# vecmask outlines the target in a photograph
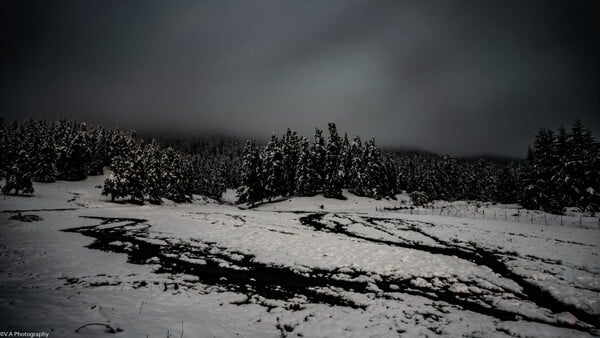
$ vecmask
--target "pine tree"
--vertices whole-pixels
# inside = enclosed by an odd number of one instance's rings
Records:
[[[222,195],[226,190],[225,175],[226,169],[225,165],[222,161],[221,163],[215,163],[213,170],[211,172],[211,181],[210,188],[207,193],[207,196],[221,202]]]
[[[600,210],[600,140],[596,139],[592,147],[591,152],[590,167],[593,169],[589,171],[588,180],[589,178],[590,186],[588,189],[589,197],[589,205],[588,207],[592,212],[594,214]]]
[[[350,149],[351,151],[351,145],[349,141],[347,133],[345,133],[342,142],[342,149],[341,153],[343,164],[344,173],[343,178],[343,187],[349,189],[350,187],[350,178],[351,174],[350,173],[352,165],[352,159]]]
[[[93,156],[91,156],[90,162],[88,166],[88,174],[93,176],[98,175],[102,175],[103,173],[104,166],[110,164],[109,157],[109,140],[106,132],[104,128],[99,128],[90,133],[91,141],[90,148],[92,152]]]
[[[552,181],[555,185],[557,197],[557,200],[561,208],[575,205],[570,193],[572,184],[570,174],[572,163],[569,162],[570,153],[569,134],[563,126],[561,126],[556,138],[556,152],[557,160],[552,169],[553,174]]]
[[[529,179],[523,193],[522,204],[527,208],[537,209],[541,208],[546,211],[553,212],[561,212],[561,207],[556,196],[556,187],[551,178],[554,176],[553,169],[558,161],[556,153],[556,142],[554,133],[550,130],[541,129],[535,139],[532,159],[528,166],[529,173],[527,175]]]
[[[569,150],[566,158],[567,166],[565,171],[570,183],[570,188],[567,194],[573,203],[582,210],[587,210],[595,192],[593,181],[594,173],[598,172],[599,168],[593,166],[593,162],[594,156],[593,152],[594,146],[594,140],[589,129],[585,128],[580,120],[576,120],[571,130],[570,137],[567,143]]]
[[[105,179],[103,188],[102,195],[110,195],[111,199],[114,202],[118,198],[127,197],[127,182],[125,177],[126,173],[126,161],[120,156],[114,156],[112,161],[111,166],[112,173]]]
[[[382,194],[385,196],[392,196],[399,192],[398,189],[398,184],[397,180],[398,174],[397,165],[391,155],[385,155],[383,163],[384,169],[384,185]]]
[[[56,171],[56,155],[54,147],[53,135],[49,132],[46,124],[42,122],[37,122],[29,121],[25,123],[27,124],[29,129],[23,145],[29,156],[33,164],[33,180],[37,182],[43,182],[47,183],[55,181]]]
[[[329,123],[328,127],[329,131],[329,137],[326,149],[325,162],[325,170],[324,189],[324,196],[330,198],[342,198],[342,191],[344,176],[341,139],[337,133],[336,127],[334,123]]]
[[[241,171],[241,185],[238,189],[238,201],[242,203],[248,203],[253,204],[263,199],[264,197],[264,187],[262,179],[262,165],[260,155],[257,147],[255,143],[247,140],[243,153],[243,157]]]
[[[56,154],[54,146],[47,140],[43,140],[38,152],[38,155],[36,160],[37,166],[34,172],[34,181],[41,182],[49,183],[55,181],[56,169]]]
[[[64,180],[84,180],[87,176],[87,166],[91,152],[88,146],[87,139],[87,133],[75,131],[72,137],[65,148],[62,148],[57,162],[59,166],[59,177]]]
[[[518,181],[519,181],[516,172],[517,170],[513,164],[511,164],[503,167],[497,178],[497,187],[496,194],[493,200],[503,203],[514,203],[518,201],[519,188]]]
[[[316,181],[316,173],[315,169],[310,145],[307,139],[303,137],[300,142],[300,154],[297,166],[295,188],[295,194],[302,196],[310,196],[316,194],[317,188],[314,184]]]
[[[373,197],[379,197],[384,195],[384,190],[382,184],[385,180],[384,175],[383,160],[381,151],[377,147],[373,138],[366,143],[364,160],[365,170],[365,184],[364,182],[366,196]]]
[[[315,182],[311,182],[311,186],[315,187],[317,191],[322,191],[325,177],[325,162],[326,152],[325,141],[322,135],[322,131],[318,128],[315,128],[315,134],[313,143],[311,151],[312,163],[315,173],[313,178]]]
[[[366,172],[364,160],[364,148],[361,141],[360,137],[356,136],[353,141],[350,148],[350,156],[352,160],[349,180],[350,190],[355,194],[359,196],[365,196],[367,188],[366,185]]]
[[[116,198],[129,197],[131,201],[143,202],[144,198],[145,182],[145,176],[142,151],[140,147],[137,147],[120,156],[115,156],[111,165],[112,172],[105,181],[102,194],[111,196],[113,202]]]
[[[283,158],[283,152],[280,143],[274,133],[263,151],[263,177],[265,184],[265,196],[270,202],[273,197],[285,195],[286,190],[285,173]]]
[[[299,139],[295,131],[293,131],[288,128],[284,137],[282,146],[284,169],[285,170],[284,177],[285,184],[284,191],[284,195],[288,196],[293,194],[295,187],[297,166],[300,153]]]
[[[145,174],[143,150],[142,150],[141,146],[137,146],[131,153],[130,157],[127,162],[128,168],[126,172],[127,188],[127,193],[132,201],[144,202],[145,183],[146,179]]]
[[[155,140],[153,140],[148,147],[144,155],[144,165],[146,172],[144,186],[144,193],[148,198],[150,202],[157,204],[161,203],[161,197],[164,196],[165,190],[164,184],[162,178],[162,172],[164,169],[161,162],[162,154]]]
[[[165,197],[177,203],[190,201],[191,187],[189,182],[185,176],[186,175],[185,170],[188,166],[181,154],[175,151],[172,147],[168,147],[164,153],[161,161],[164,169],[163,172],[163,181],[165,185]]]
[[[2,192],[5,194],[10,194],[10,192],[14,190],[17,196],[20,192],[26,194],[30,194],[34,192],[31,179],[32,173],[31,161],[26,150],[20,150],[12,161],[6,168],[6,180],[5,184],[2,188]]]
[[[9,128],[4,119],[0,117],[0,177],[5,177],[5,172],[9,162],[11,151],[14,147],[12,145],[12,134]]]

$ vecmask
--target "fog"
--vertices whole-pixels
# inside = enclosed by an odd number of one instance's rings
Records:
[[[415,147],[437,152],[463,155],[484,153],[522,157],[535,132],[542,127],[556,128],[579,117],[597,136],[600,131],[600,63],[600,8],[597,2],[531,1],[323,1],[188,1],[166,2],[10,1],[0,4],[2,35],[0,113],[7,119],[39,118],[52,119],[59,117],[140,130],[179,132],[189,134],[221,133],[262,139],[290,127],[310,137],[313,128],[335,120],[339,129],[375,139],[385,147]]]

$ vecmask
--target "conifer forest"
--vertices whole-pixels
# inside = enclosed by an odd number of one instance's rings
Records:
[[[540,129],[523,159],[460,158],[423,152],[398,152],[382,150],[373,138],[363,142],[359,136],[352,137],[338,132],[335,123],[329,123],[326,135],[317,126],[313,137],[307,138],[288,128],[281,136],[274,133],[265,145],[258,145],[256,140],[241,140],[214,137],[205,139],[179,140],[138,136],[135,131],[111,129],[60,119],[52,122],[31,120],[2,122],[1,173],[5,180],[2,189],[3,194],[34,194],[32,182],[76,181],[102,174],[105,167],[111,172],[104,182],[102,194],[110,197],[112,201],[124,199],[136,202],[160,203],[162,197],[177,203],[188,202],[197,194],[220,200],[226,188],[237,189],[238,203],[254,204],[292,196],[313,196],[321,193],[327,198],[343,199],[343,188],[358,196],[374,198],[389,198],[401,192],[418,193],[423,203],[439,200],[472,200],[503,203],[519,203],[527,208],[561,214],[568,206],[594,213],[600,211],[600,142],[577,119],[569,129],[562,126],[556,130]]]

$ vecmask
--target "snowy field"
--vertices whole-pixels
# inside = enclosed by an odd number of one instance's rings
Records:
[[[564,215],[560,215],[552,214],[537,210],[531,210],[523,209],[519,204],[499,204],[491,202],[465,201],[456,201],[450,202],[437,200],[427,206],[415,207],[410,202],[410,198],[406,195],[398,195],[396,200],[392,201],[382,208],[382,210],[407,214],[418,214],[446,216],[475,219],[546,225],[554,226],[575,227],[591,229],[600,229],[600,217],[589,212],[582,212],[575,208],[567,208]]]
[[[519,222],[404,213],[382,210],[395,202],[360,198],[345,192],[345,202],[317,197],[291,199],[246,210],[227,203],[219,204],[199,196],[190,204],[139,205],[111,203],[100,193],[103,176],[82,181],[35,184],[35,197],[1,197],[0,206],[0,330],[45,331],[56,337],[102,337],[109,331],[120,337],[268,337],[291,336],[309,337],[466,336],[567,337],[600,335],[600,230],[575,227],[530,224],[526,218]],[[20,209],[23,215],[38,215],[42,220],[31,222],[12,220]]]

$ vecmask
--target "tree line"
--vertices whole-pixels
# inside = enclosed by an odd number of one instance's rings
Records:
[[[162,197],[178,202],[190,201],[192,194],[200,194],[219,199],[230,182],[227,181],[232,163],[240,162],[228,155],[231,151],[214,151],[214,147],[192,154],[162,145],[160,141],[141,138],[134,132],[129,132],[60,119],[52,122],[29,120],[7,123],[0,119],[0,177],[4,177],[3,193],[27,194],[34,193],[32,181],[43,182],[53,182],[57,180],[82,180],[89,176],[103,174],[103,168],[109,166],[112,172],[105,181],[102,193],[110,196],[112,200],[124,198],[139,202],[148,201],[159,203]]]
[[[425,203],[435,200],[446,200],[450,201],[459,200],[495,201],[507,203],[517,202],[515,189],[510,185],[513,179],[511,176],[514,172],[517,165],[510,163],[499,163],[486,159],[471,160],[449,156],[441,156],[434,154],[418,153],[397,154],[398,184],[403,191],[421,193],[420,200]]]
[[[502,162],[486,159],[466,159],[422,153],[412,153],[398,154],[396,158],[398,170],[398,188],[410,192],[418,192],[419,203],[427,203],[435,199],[446,200],[474,200],[507,203],[519,203],[524,207],[530,209],[539,209],[554,213],[562,213],[566,207],[575,207],[583,211],[596,212],[600,210],[600,142],[592,136],[591,131],[583,126],[578,119],[569,130],[563,127],[556,131],[543,129],[538,132],[525,160]]]
[[[178,202],[190,201],[193,193],[220,199],[226,188],[236,188],[239,202],[253,204],[279,197],[323,195],[329,198],[343,198],[342,190],[346,189],[356,195],[376,198],[391,197],[403,190],[411,193],[420,204],[434,200],[475,200],[522,204],[525,208],[561,213],[567,206],[594,212],[600,210],[600,143],[579,120],[569,129],[539,130],[525,160],[499,161],[484,158],[470,159],[424,153],[395,153],[382,151],[372,139],[364,143],[357,135],[351,142],[346,134],[340,136],[334,123],[329,123],[327,137],[317,127],[311,141],[289,129],[282,136],[275,135],[264,145],[219,137],[205,138],[142,137],[134,133],[60,119],[52,122],[29,120],[7,123],[0,119],[0,177],[4,178],[3,193],[28,194],[33,193],[32,181],[49,182],[56,180],[81,180],[89,176],[102,174],[106,165],[113,171],[105,180],[102,193],[114,200],[126,198],[140,202],[147,201],[159,203],[163,197]]]

